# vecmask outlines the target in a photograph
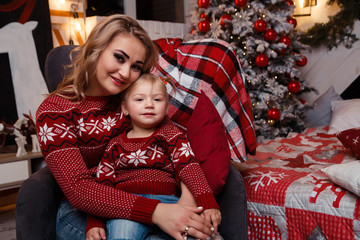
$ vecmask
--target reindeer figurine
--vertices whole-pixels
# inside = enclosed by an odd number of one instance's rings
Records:
[[[6,124],[5,122],[1,122],[0,125],[0,133],[10,134],[15,135],[15,139],[17,146],[17,151],[16,156],[21,156],[26,155],[26,151],[25,146],[28,142],[32,141],[32,148],[33,146],[32,152],[39,152],[40,150],[39,143],[37,139],[35,127],[35,124],[32,117],[30,111],[29,114],[23,114],[25,118],[20,118],[12,125]]]

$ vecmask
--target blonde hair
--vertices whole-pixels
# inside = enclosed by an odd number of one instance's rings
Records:
[[[139,39],[143,44],[146,49],[146,58],[142,69],[142,73],[148,73],[157,62],[158,56],[157,48],[145,30],[140,25],[137,21],[125,15],[115,14],[104,18],[97,24],[90,34],[85,44],[76,48],[69,54],[72,62],[70,66],[71,70],[69,74],[65,77],[63,81],[53,93],[67,98],[67,99],[79,101],[85,98],[84,92],[88,87],[90,79],[96,76],[96,66],[101,53],[116,36],[122,33],[126,33]],[[120,93],[114,96],[113,101],[120,103],[119,101]],[[73,60],[71,56],[75,56]]]
[[[121,94],[121,100],[122,102],[126,101],[127,98],[132,89],[141,84],[144,82],[151,82],[149,83],[154,84],[157,82],[161,82],[162,84],[162,90],[165,96],[167,106],[169,103],[169,95],[167,92],[166,85],[168,84],[172,85],[171,86],[174,93],[176,91],[176,87],[173,81],[169,78],[168,77],[164,78],[160,77],[150,73],[146,73],[148,74],[143,74],[133,83]]]

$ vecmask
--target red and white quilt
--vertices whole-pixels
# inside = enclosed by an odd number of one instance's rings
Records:
[[[330,165],[357,160],[341,143],[334,135],[327,135],[328,126],[314,129],[307,129],[303,134],[292,133],[286,138],[275,139],[259,145],[255,156],[249,156],[248,162],[240,163],[234,163],[243,176],[246,188],[248,205],[248,227],[249,239],[308,239],[313,237],[319,239],[360,239],[360,198],[354,194],[332,183],[329,178],[320,170]]]

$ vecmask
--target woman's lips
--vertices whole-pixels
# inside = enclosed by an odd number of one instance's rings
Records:
[[[119,79],[118,79],[114,77],[110,76],[113,82],[118,86],[121,86],[125,83]]]

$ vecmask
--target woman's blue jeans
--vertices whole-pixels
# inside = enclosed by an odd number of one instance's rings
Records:
[[[174,239],[156,226],[152,226],[128,220],[124,219],[109,219],[106,224],[106,232],[108,240],[130,240],[152,240],[159,239],[172,240]],[[57,240],[81,240],[85,239],[85,231],[87,222],[87,218],[86,214],[72,207],[66,199],[60,205],[57,216],[56,230]],[[163,203],[176,203],[180,199],[174,196],[141,194],[140,196],[159,200]]]

